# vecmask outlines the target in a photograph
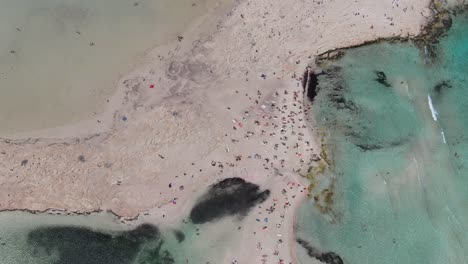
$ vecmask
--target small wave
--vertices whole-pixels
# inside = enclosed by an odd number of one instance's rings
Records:
[[[429,94],[428,97],[428,101],[429,107],[431,111],[432,116],[435,122],[436,121],[438,120],[438,116],[439,114],[435,109],[433,105],[432,100]]]
[[[444,144],[448,143],[446,141],[445,134],[443,130],[441,130],[442,139]]]

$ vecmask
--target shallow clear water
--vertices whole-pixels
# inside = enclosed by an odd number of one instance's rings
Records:
[[[119,76],[128,72],[130,66],[138,61],[137,57],[144,54],[148,49],[177,39],[194,19],[207,11],[207,6],[218,2],[214,0],[193,1],[188,0],[17,0],[0,0],[0,135],[8,135],[14,133],[61,126],[90,118],[105,109],[107,100],[112,94]]]
[[[318,130],[327,132],[327,140],[332,145],[334,161],[329,177],[336,177],[334,194],[333,217],[321,214],[312,201],[307,202],[300,210],[297,220],[299,225],[298,236],[309,241],[316,247],[324,251],[332,251],[341,256],[345,263],[351,264],[360,263],[398,264],[423,263],[468,263],[468,136],[468,119],[465,115],[468,111],[468,19],[465,14],[454,18],[454,25],[436,47],[436,58],[431,58],[410,43],[398,44],[380,43],[348,50],[341,59],[323,64],[324,75],[319,76],[319,93],[313,105]],[[302,254],[301,263],[308,263],[307,257]],[[383,71],[385,78],[378,79]]]

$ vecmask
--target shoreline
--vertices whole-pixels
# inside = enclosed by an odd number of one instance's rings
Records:
[[[312,50],[316,50],[318,55],[306,53],[305,49],[310,42],[299,45],[300,39],[290,43],[283,39],[285,48],[298,49],[293,55],[287,55],[281,59],[281,70],[277,73],[276,59],[271,58],[271,62],[264,61],[249,49],[240,49],[251,40],[229,47],[223,46],[223,38],[235,38],[243,28],[235,20],[249,16],[244,14],[248,11],[262,6],[248,7],[247,3],[254,5],[252,1],[246,0],[238,3],[226,13],[231,14],[223,19],[215,32],[206,36],[204,40],[192,45],[187,43],[186,51],[174,56],[176,64],[165,62],[153,68],[150,64],[137,69],[126,78],[128,85],[121,93],[129,92],[128,104],[112,115],[112,124],[109,131],[80,138],[46,139],[0,140],[0,144],[7,146],[16,154],[8,158],[15,159],[17,164],[14,170],[23,170],[35,155],[45,155],[36,148],[43,147],[45,153],[55,153],[54,159],[63,156],[75,155],[68,161],[71,165],[78,155],[83,155],[86,162],[79,162],[70,168],[71,176],[99,175],[104,181],[79,182],[93,186],[101,186],[112,185],[101,191],[106,195],[100,197],[97,191],[84,198],[90,202],[81,202],[74,207],[84,209],[75,211],[77,215],[85,215],[106,211],[123,220],[127,217],[131,223],[149,220],[165,226],[175,219],[180,220],[193,203],[193,197],[199,196],[206,186],[229,175],[240,175],[245,179],[259,184],[262,189],[269,185],[278,193],[284,186],[284,175],[291,175],[286,178],[307,187],[307,180],[298,175],[308,170],[300,160],[307,162],[317,156],[321,148],[316,137],[308,125],[301,133],[305,135],[297,138],[311,139],[311,149],[301,145],[301,152],[292,150],[298,142],[291,139],[265,138],[256,124],[246,124],[253,116],[248,116],[246,120],[240,121],[245,115],[245,111],[258,112],[253,118],[265,119],[266,114],[272,119],[261,120],[262,124],[278,122],[272,117],[276,115],[282,118],[283,129],[296,133],[300,127],[295,123],[305,122],[297,120],[306,119],[303,108],[307,103],[296,104],[296,96],[302,90],[300,86],[301,78],[296,76],[296,72],[302,72],[313,59],[328,52],[318,53],[321,48],[334,45],[326,41],[322,44],[314,44]],[[260,241],[270,249],[278,248],[283,258],[291,259],[292,263],[297,263],[294,226],[296,211],[307,198],[298,188],[296,198],[287,211],[287,224],[281,230],[282,234],[287,237],[286,249],[282,246],[267,241],[276,241],[276,232],[265,232],[264,236],[258,237],[245,234],[249,239],[244,248],[250,253],[243,256],[247,260],[255,256],[261,261],[262,254],[256,254],[254,241]],[[274,161],[271,166],[260,165],[254,158],[257,154],[271,158],[271,145],[284,143],[289,145],[284,151],[286,166],[281,162]],[[253,89],[261,90],[257,104],[246,101],[234,102],[231,98],[235,96],[234,89],[238,89],[240,94],[246,94]],[[158,85],[170,87],[160,96],[148,95],[148,89],[140,88],[156,81],[163,79]],[[194,181],[187,177],[182,180],[178,177],[166,176],[155,180],[150,178],[155,174],[176,174],[180,177],[182,173],[193,173],[202,179]],[[42,210],[47,200],[44,197],[43,201],[34,201],[29,208],[39,207],[39,210],[23,210],[34,213],[62,210],[60,209],[50,209],[58,206],[48,206],[49,209]],[[160,197],[154,198],[157,202],[131,197],[139,193],[149,193],[160,191]],[[38,173],[38,177],[52,170],[59,172],[59,176],[45,179],[46,182],[57,179],[68,178],[67,174],[61,175],[59,169],[49,163],[47,170]],[[183,195],[174,190],[162,191],[169,183],[182,186],[192,185]],[[268,107],[271,102],[280,102],[282,99],[289,112],[280,113]],[[254,43],[267,51],[272,55],[279,50],[268,50],[270,39],[262,39]],[[251,219],[255,220],[255,214],[251,213],[243,220],[247,231],[252,231],[258,228],[247,224]],[[89,189],[80,187],[70,199],[82,199]],[[113,147],[132,139],[135,150],[127,146],[121,148]],[[162,122],[155,125],[141,116],[146,115],[153,119],[167,121],[167,126]],[[265,125],[266,134],[279,132],[279,128]],[[231,169],[233,155],[242,156],[242,161],[237,162]],[[233,89],[226,94],[216,89],[217,85]],[[195,162],[205,176],[196,174],[196,170],[190,169]],[[114,162],[107,168],[106,159],[117,160],[118,167],[114,169]],[[178,206],[167,205],[177,194]],[[211,167],[213,161],[226,166],[221,169]],[[242,138],[246,131],[255,131],[256,135]],[[135,137],[147,137],[142,145],[137,139],[133,139],[131,135]],[[137,123],[121,122],[121,116],[128,118]],[[143,72],[149,72],[151,80],[139,76]],[[336,45],[341,45],[344,40],[335,35]],[[182,165],[176,160],[181,159],[189,163],[193,160],[192,164]],[[129,151],[128,155],[118,157],[119,151]],[[289,204],[289,196],[277,200]],[[351,44],[357,42],[356,38],[347,35]],[[268,141],[264,146],[253,145],[252,140],[257,143]],[[72,181],[68,189],[65,179],[65,192],[76,184]],[[23,154],[30,149],[34,149],[32,156]],[[239,142],[227,140],[224,135],[228,135]],[[161,212],[171,216],[165,219],[161,219]],[[239,84],[240,79],[245,77],[248,83]],[[275,169],[275,174],[271,175],[266,169]],[[281,221],[280,215],[276,215],[273,221]],[[103,158],[109,151],[117,153]],[[353,45],[331,50],[335,51],[345,49]],[[239,57],[244,59],[251,58],[251,61],[242,62]],[[0,154],[0,164],[11,164],[3,161]],[[0,177],[9,175],[0,170]],[[227,255],[226,259],[236,257],[235,249],[232,257]],[[150,74],[156,67],[161,71]],[[1,211],[20,211],[8,208]],[[239,47],[238,53],[229,53]],[[359,46],[369,44],[364,40],[363,44],[355,44]],[[382,35],[392,35],[391,30]],[[128,209],[138,203],[138,208]],[[200,118],[207,118],[199,125]],[[134,163],[137,156],[141,163]],[[153,161],[161,164],[150,166]],[[254,54],[245,57],[247,51]],[[235,109],[234,114],[226,106]],[[204,142],[202,146],[193,140]],[[287,11],[294,15],[295,9]],[[26,165],[17,165],[26,160]],[[151,149],[143,152],[142,147]],[[0,202],[0,208],[7,208]],[[152,154],[157,156],[153,158],[147,157]],[[139,179],[138,173],[145,175]],[[66,214],[74,214],[69,209]],[[272,12],[278,8],[270,7]],[[150,53],[154,60],[157,56]],[[262,109],[259,103],[267,107]],[[183,120],[178,120],[179,116],[183,116]],[[100,172],[108,168],[109,172]],[[272,252],[268,252],[268,256],[273,256]],[[272,187],[272,182],[279,182]],[[245,156],[253,156],[250,160]],[[265,108],[270,111],[265,114]],[[91,156],[90,160],[88,165],[88,156]],[[199,161],[205,165],[199,166]],[[96,166],[99,169],[89,169]],[[119,182],[124,182],[123,188]],[[0,197],[1,202],[6,197]],[[115,173],[123,176],[116,177]],[[311,160],[309,164],[316,164]],[[138,166],[146,168],[140,170]],[[68,204],[64,208],[71,208]],[[253,24],[257,23],[254,17]],[[237,33],[232,35],[229,31]],[[269,78],[273,75],[273,81]],[[290,253],[284,253],[283,249]],[[167,161],[176,159],[174,162]],[[237,18],[233,19],[235,13]],[[37,187],[32,189],[43,189]]]
[[[340,58],[343,52],[347,50],[384,42],[393,43],[404,43],[412,41],[420,48],[426,45],[430,45],[451,28],[450,8],[445,8],[443,4],[438,0],[431,0],[429,5],[433,16],[429,18],[420,34],[412,36],[409,35],[405,36],[396,36],[387,38],[385,37],[381,38],[381,37],[375,39],[362,42],[357,44],[344,47],[339,47],[331,49],[317,55],[315,59],[316,65],[319,65],[322,60],[332,60]],[[464,8],[457,5],[456,8]]]

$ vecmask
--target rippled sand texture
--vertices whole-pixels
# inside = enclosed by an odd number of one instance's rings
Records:
[[[466,117],[468,92],[467,82],[468,74],[468,18],[461,14],[454,18],[452,29],[433,47],[416,48],[411,43],[401,44],[382,43],[348,50],[343,58],[336,61],[324,63],[324,74],[319,76],[319,92],[314,104],[318,127],[327,135],[329,149],[333,149],[334,165],[333,174],[336,180],[334,195],[334,211],[322,217],[311,201],[303,208],[298,220],[301,226],[297,235],[309,238],[317,247],[338,253],[346,263],[468,263],[468,176],[468,140],[466,136],[468,121]]]
[[[108,100],[115,91],[117,81],[135,65],[146,51],[154,47],[174,40],[181,35],[191,21],[206,12],[208,4],[215,2],[210,0],[193,2],[189,0],[153,0],[143,1],[109,0],[98,1],[84,0],[67,0],[63,1],[51,0],[20,0],[16,1],[0,0],[0,32],[2,40],[0,44],[0,135],[5,135],[71,124],[91,118],[104,111],[108,104]]]

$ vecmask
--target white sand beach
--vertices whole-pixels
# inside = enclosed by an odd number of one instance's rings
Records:
[[[311,124],[308,101],[304,96],[301,85],[301,75],[317,54],[336,48],[354,45],[380,38],[416,36],[431,17],[428,0],[383,0],[329,1],[239,0],[231,10],[220,8],[199,19],[183,35],[183,39],[156,48],[148,53],[144,63],[119,81],[116,94],[111,97],[107,112],[80,124],[14,135],[0,141],[0,210],[24,209],[42,211],[57,209],[78,213],[107,210],[127,219],[139,217],[137,221],[149,221],[166,227],[187,216],[193,204],[209,185],[227,177],[240,177],[271,191],[270,198],[252,211],[242,222],[242,244],[231,248],[222,263],[230,263],[234,259],[241,263],[285,263],[296,263],[293,232],[294,210],[307,195],[308,181],[299,175],[306,174],[309,167],[317,164],[321,142]]]

